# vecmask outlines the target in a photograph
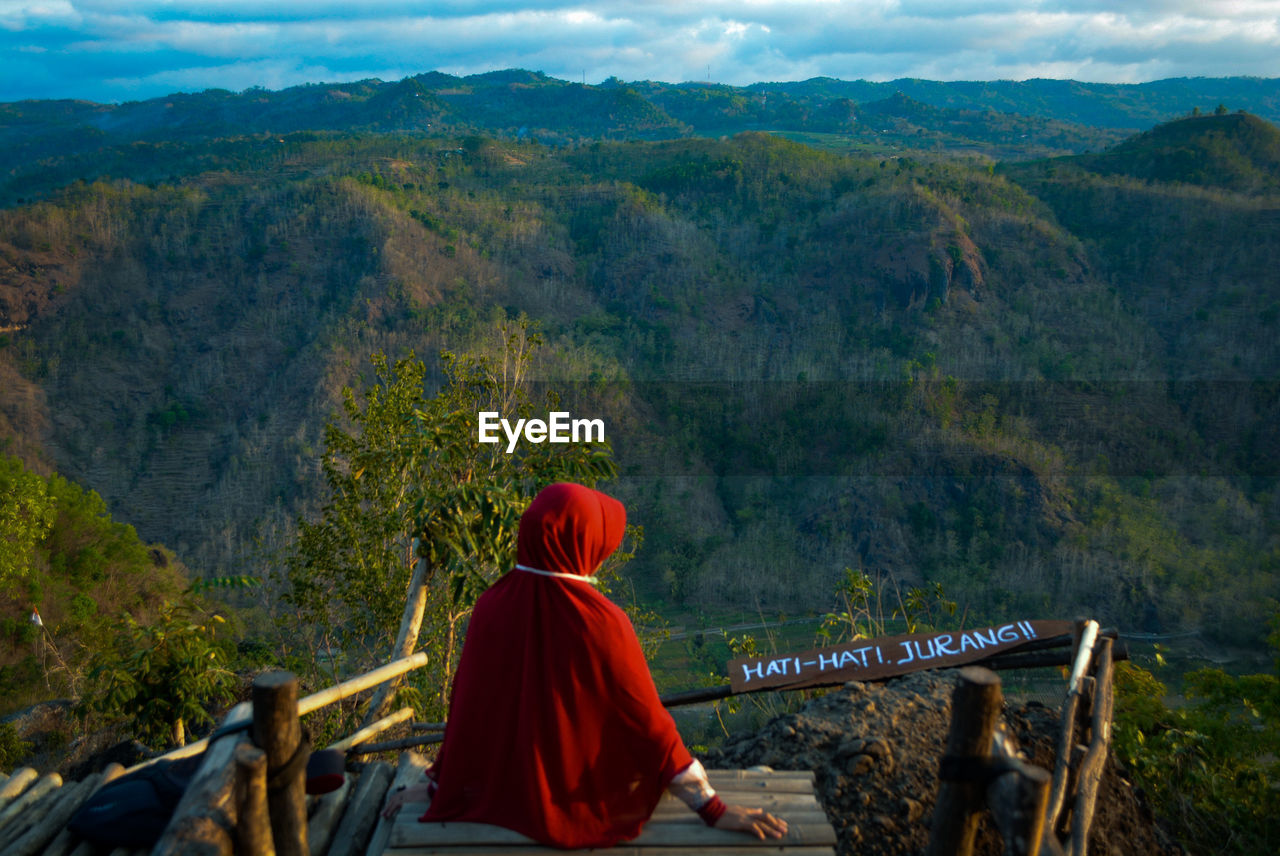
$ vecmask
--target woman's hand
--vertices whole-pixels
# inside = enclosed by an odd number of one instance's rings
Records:
[[[783,838],[787,833],[788,827],[785,820],[775,817],[762,809],[750,809],[735,805],[728,805],[724,814],[714,824],[714,828],[741,831],[762,840],[768,838]]]

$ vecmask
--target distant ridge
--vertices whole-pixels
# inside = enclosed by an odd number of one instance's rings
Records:
[[[1225,113],[1220,115],[1195,116],[1169,122],[1123,142],[1105,153],[1080,157],[1076,161],[1090,171],[1111,175],[1125,175],[1149,181],[1176,182],[1213,187],[1247,193],[1280,191],[1280,129],[1254,115]]]
[[[1134,84],[1102,83],[1047,79],[945,82],[908,78],[886,82],[852,81],[818,78],[792,83],[758,83],[746,88],[752,91],[821,94],[831,98],[843,97],[862,102],[882,100],[899,92],[919,102],[952,109],[987,109],[1107,128],[1143,128],[1191,113],[1196,108],[1209,112],[1221,102],[1233,111],[1242,109],[1273,121],[1280,121],[1280,78],[1228,77],[1224,78],[1174,78]]]
[[[276,91],[254,88],[238,93],[214,89],[115,105],[76,100],[0,102],[0,128],[21,124],[71,123],[106,129],[130,127],[134,132],[179,120],[188,123],[237,122],[242,132],[260,130],[261,122],[249,121],[249,107],[269,105],[273,132],[343,125],[395,127],[394,117],[377,110],[378,102],[414,86],[430,91],[459,90],[473,96],[496,90],[548,90],[572,97],[594,91],[628,89],[659,105],[675,96],[705,101],[734,97],[741,107],[770,94],[797,100],[811,106],[846,98],[860,104],[888,99],[899,93],[924,104],[947,109],[991,110],[1106,128],[1138,129],[1191,113],[1193,109],[1211,110],[1220,102],[1232,110],[1245,110],[1272,121],[1280,121],[1280,79],[1247,77],[1205,78],[1176,78],[1136,84],[1095,83],[1048,79],[944,82],[909,78],[883,82],[821,78],[792,82],[762,82],[743,87],[704,83],[624,82],[613,77],[597,86],[569,82],[524,69],[509,69],[459,77],[432,70],[393,83],[374,79],[345,83],[307,84]],[[300,115],[289,121],[279,108],[318,108],[321,114],[309,121]],[[339,101],[346,110],[330,110]],[[201,107],[195,116],[189,108]]]
[[[741,87],[703,83],[626,82],[613,77],[596,86],[564,81],[533,71],[510,69],[463,77],[432,71],[392,82],[370,79],[348,83],[303,85],[277,91],[253,88],[238,92],[216,89],[120,104],[67,100],[0,103],[0,206],[40,197],[62,183],[120,173],[119,164],[158,159],[143,155],[136,147],[181,146],[200,162],[199,148],[212,139],[234,140],[236,145],[265,145],[293,133],[426,135],[454,138],[471,135],[569,145],[598,141],[655,141],[756,132],[779,134],[815,147],[889,155],[907,151],[973,156],[1008,162],[1103,151],[1129,134],[1199,110],[1246,110],[1272,122],[1280,121],[1280,80],[1255,78],[1181,79],[1122,85],[1049,80],[974,82],[943,82],[909,79],[881,83],[824,78]],[[134,175],[138,180],[157,181],[172,177],[172,172]]]

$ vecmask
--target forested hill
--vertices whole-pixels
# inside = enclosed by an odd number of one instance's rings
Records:
[[[1280,80],[1252,78],[1180,79],[1123,85],[1044,80],[946,83],[911,79],[880,83],[819,78],[797,83],[764,83],[743,87],[697,83],[624,82],[613,78],[599,85],[579,84],[520,69],[460,77],[432,72],[399,80],[299,86],[283,90],[203,91],[115,105],[72,100],[0,103],[0,205],[34,196],[67,181],[119,174],[145,180],[169,178],[161,173],[139,173],[152,148],[186,148],[220,138],[313,131],[478,134],[561,144],[597,139],[653,140],[759,131],[796,135],[810,143],[867,149],[905,148],[982,155],[1005,159],[1098,151],[1136,130],[1198,110],[1210,111],[1220,104],[1280,121]],[[187,152],[188,162],[208,155],[199,147]],[[166,150],[156,165],[173,163],[175,152]]]
[[[859,567],[903,586],[938,583],[976,614],[1090,615],[1148,631],[1201,628],[1223,640],[1256,644],[1280,589],[1279,401],[1280,197],[1260,175],[1274,174],[1274,126],[1230,113],[1182,119],[1100,154],[1006,165],[921,151],[825,151],[767,134],[546,146],[524,138],[317,131],[116,146],[41,162],[42,200],[0,210],[0,427],[8,449],[101,493],[114,514],[203,574],[256,573],[316,504],[324,420],[338,409],[341,386],[366,380],[371,353],[494,352],[497,321],[525,314],[545,331],[538,378],[561,388],[571,411],[604,418],[624,476],[613,484],[647,534],[632,571],[644,597],[791,613],[827,608],[844,567]],[[78,181],[77,172],[92,160],[112,180]]]

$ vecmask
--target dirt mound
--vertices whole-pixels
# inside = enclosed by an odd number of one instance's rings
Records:
[[[924,853],[938,785],[937,773],[950,722],[951,695],[957,679],[953,670],[912,675],[885,683],[849,683],[807,703],[799,712],[777,717],[756,734],[737,737],[701,757],[706,767],[739,768],[763,765],[786,770],[813,769],[818,796],[839,836],[838,853],[862,856]],[[1164,834],[1131,784],[1122,777],[1112,759],[1102,780],[1088,852],[1105,856],[1171,856],[1185,852]],[[1030,762],[1051,770],[1058,731],[1059,713],[1034,702],[1021,706],[1007,705],[1002,719]],[[999,856],[1003,843],[990,821],[984,819],[975,853]]]

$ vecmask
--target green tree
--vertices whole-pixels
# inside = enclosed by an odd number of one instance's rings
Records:
[[[1164,703],[1168,688],[1150,672],[1129,663],[1117,663],[1115,744],[1117,756],[1149,795],[1156,810],[1190,851],[1249,855],[1274,854],[1280,846],[1280,793],[1275,786],[1280,774],[1280,678],[1275,674],[1231,675],[1214,668],[1194,670],[1183,678],[1187,704],[1171,708]],[[1280,654],[1280,637],[1273,633],[1271,641]]]
[[[442,353],[444,383],[436,395],[428,397],[424,385],[426,366],[411,355],[392,364],[382,355],[374,355],[375,384],[362,392],[344,391],[344,414],[349,428],[332,421],[327,428],[323,469],[329,493],[318,522],[301,522],[298,540],[286,563],[289,588],[285,599],[297,606],[304,624],[315,629],[315,644],[337,651],[352,671],[411,652],[419,643],[434,656],[418,680],[429,689],[419,701],[420,714],[442,714],[460,642],[460,627],[479,594],[514,562],[518,518],[535,493],[550,482],[569,480],[592,485],[616,471],[607,444],[521,444],[509,454],[504,445],[479,443],[477,413],[495,410],[511,421],[543,414],[557,405],[553,394],[536,407],[525,377],[540,339],[523,323],[504,326],[503,360]],[[382,695],[370,705],[370,718],[386,705]]]
[[[20,596],[14,587],[24,581],[29,575],[33,565],[37,547],[50,533],[56,514],[56,506],[45,479],[27,470],[18,458],[0,455],[0,592],[13,597]]]
[[[224,621],[219,615],[204,615],[191,603],[175,605],[165,603],[155,623],[144,626],[125,613],[110,645],[94,656],[81,709],[128,720],[139,737],[149,742],[185,745],[188,725],[213,723],[207,705],[230,700],[236,676],[221,664],[228,658],[225,649],[214,639],[216,626]]]

